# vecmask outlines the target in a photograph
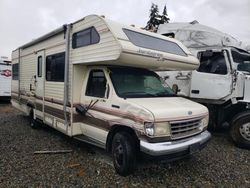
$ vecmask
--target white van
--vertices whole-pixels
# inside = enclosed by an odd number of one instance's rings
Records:
[[[11,61],[9,61],[7,57],[2,56],[1,58],[0,56],[0,100],[10,101],[11,95],[11,79],[12,73],[11,68]]]
[[[211,136],[206,130],[208,121],[208,112],[207,108],[199,104],[174,95],[168,87],[164,87],[159,77],[154,71],[159,70],[194,69],[199,65],[199,61],[179,42],[173,39],[167,39],[163,36],[117,23],[96,15],[91,15],[71,24],[65,25],[35,40],[20,47],[12,53],[13,67],[12,94],[12,104],[30,116],[32,127],[39,121],[60,131],[69,136],[106,149],[112,152],[115,170],[121,175],[126,175],[132,172],[136,165],[137,153],[142,152],[154,156],[160,156],[165,155],[172,158],[180,158],[199,150],[205,146]]]

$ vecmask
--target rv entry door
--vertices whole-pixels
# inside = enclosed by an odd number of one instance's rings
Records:
[[[43,106],[44,102],[44,88],[45,70],[45,52],[44,50],[42,51],[37,52],[36,63],[36,76],[35,81],[36,79],[35,87],[36,105],[36,115],[41,116],[40,118],[43,119],[43,114],[44,110]]]

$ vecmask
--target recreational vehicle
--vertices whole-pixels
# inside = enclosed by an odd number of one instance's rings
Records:
[[[9,61],[7,57],[2,56],[1,58],[0,56],[0,100],[3,101],[10,101],[11,97],[11,79],[12,73],[11,68],[11,61]]]
[[[202,105],[174,95],[171,89],[163,85],[159,77],[154,71],[159,70],[194,69],[199,65],[199,61],[179,42],[173,39],[167,39],[163,36],[132,27],[123,25],[96,15],[91,15],[73,23],[65,25],[49,33],[18,48],[12,53],[13,67],[12,92],[12,104],[31,117],[31,126],[36,126],[38,121],[48,125],[69,136],[105,149],[111,152],[115,169],[121,175],[126,175],[132,172],[136,165],[137,154],[142,153],[153,156],[165,156],[172,159],[180,158],[202,149],[211,137],[210,133],[206,130],[208,121],[208,109]]]
[[[238,41],[234,38],[213,28],[200,24],[197,22],[192,22],[190,23],[169,23],[159,26],[158,33],[167,36],[170,34],[175,36],[175,38],[183,42],[194,55],[198,57],[200,61],[200,65],[197,70],[189,71],[177,71],[159,72],[159,75],[165,78],[170,87],[174,87],[178,95],[187,97],[208,107],[210,116],[209,128],[212,130],[230,128],[230,136],[237,146],[250,149],[250,91],[250,54],[241,42]]]

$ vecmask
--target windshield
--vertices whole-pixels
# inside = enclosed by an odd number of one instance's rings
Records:
[[[135,98],[156,97],[166,97],[175,96],[174,92],[168,87],[164,86],[161,81],[159,76],[155,73],[151,71],[149,71],[145,69],[118,67],[114,67],[110,68],[110,76],[115,89],[118,96],[124,98]]]
[[[232,52],[233,61],[236,63],[237,63],[237,70],[242,71],[250,72],[250,54],[244,51],[240,51],[236,49],[233,49]]]

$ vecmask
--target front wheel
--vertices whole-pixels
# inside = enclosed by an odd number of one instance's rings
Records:
[[[232,122],[231,127],[230,133],[233,140],[236,144],[238,146],[244,148],[250,149],[250,114],[249,112],[245,112],[236,116]]]
[[[136,165],[136,148],[135,143],[133,138],[129,133],[123,132],[119,132],[115,134],[112,143],[112,152],[113,162],[116,172],[121,175],[124,176],[131,174],[134,170]]]

